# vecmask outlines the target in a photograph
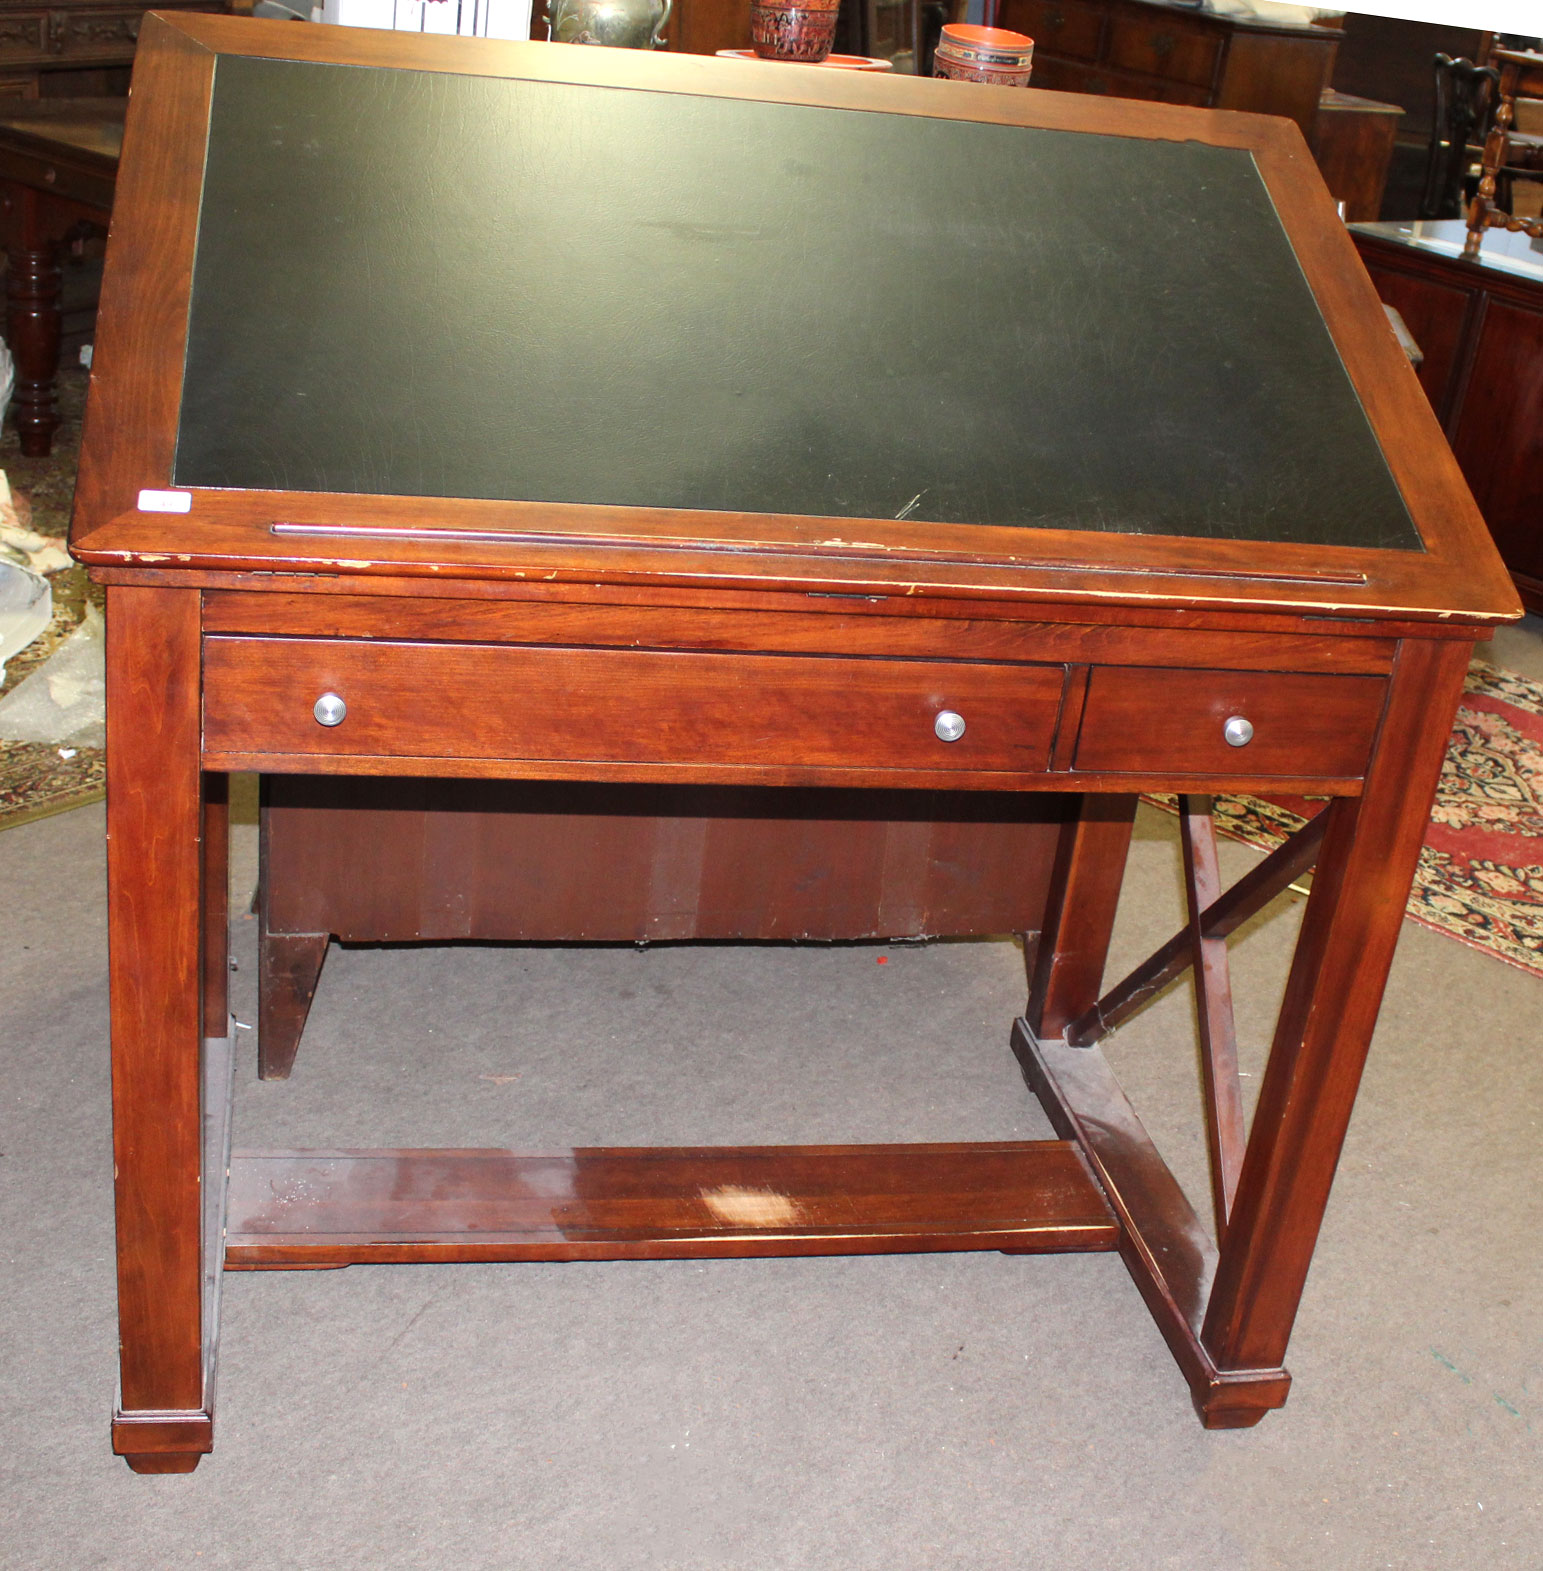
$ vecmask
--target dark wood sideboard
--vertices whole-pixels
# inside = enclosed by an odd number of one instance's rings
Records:
[[[1311,144],[1316,130],[1320,99],[1329,84],[1341,33],[1335,28],[1261,22],[1218,16],[1164,0],[999,0],[997,24],[1035,38],[1034,86],[1043,88],[1279,115],[1295,119]]]
[[[1381,298],[1401,313],[1425,355],[1418,374],[1523,600],[1530,610],[1543,614],[1543,250],[1524,235],[1487,234],[1476,262],[1460,259],[1466,229],[1462,220],[1357,226],[1353,237]]]
[[[1000,0],[996,13],[1000,25],[1021,31],[1036,39],[1034,87],[1286,116],[1300,125],[1330,189],[1352,220],[1378,219],[1402,110],[1398,104],[1337,92],[1330,87],[1341,33],[1337,28],[1225,17],[1166,0]]]

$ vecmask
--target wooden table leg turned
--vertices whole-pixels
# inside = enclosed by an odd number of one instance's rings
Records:
[[[11,405],[24,455],[48,456],[53,434],[60,424],[57,391],[57,378],[62,327],[62,271],[58,245],[43,233],[37,193],[26,189],[20,193],[21,243],[9,252],[6,283],[7,337],[15,359],[16,383]]]
[[[212,1446],[212,1286],[205,1256],[206,1208],[202,1172],[205,1121],[201,1081],[202,855],[203,804],[199,763],[199,596],[196,591],[113,586],[107,607],[109,952],[120,1341],[120,1388],[113,1428],[114,1448],[136,1472],[189,1472]]]

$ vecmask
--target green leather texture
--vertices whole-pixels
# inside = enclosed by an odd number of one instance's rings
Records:
[[[930,521],[1418,549],[1420,541],[1249,153],[1203,145],[658,92],[222,56],[216,67],[174,479],[177,485],[482,498]]]

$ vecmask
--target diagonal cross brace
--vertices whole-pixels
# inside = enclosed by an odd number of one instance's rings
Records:
[[[1204,937],[1225,938],[1314,865],[1326,826],[1326,814],[1317,815],[1201,912],[1200,925]],[[1070,1047],[1093,1046],[1182,973],[1192,963],[1191,932],[1187,925],[1065,1029],[1065,1040]]]
[[[1245,1133],[1226,938],[1205,931],[1204,914],[1220,897],[1221,889],[1211,797],[1180,795],[1179,807],[1188,915],[1189,964],[1194,968],[1208,1147],[1217,1237],[1224,1236],[1243,1158]]]

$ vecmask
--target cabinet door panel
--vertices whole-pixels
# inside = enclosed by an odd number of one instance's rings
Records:
[[[1543,579],[1543,312],[1491,299],[1485,316],[1464,401],[1452,439],[1455,453],[1508,568],[1532,579]]]
[[[1419,379],[1444,426],[1450,420],[1464,324],[1473,296],[1469,290],[1377,266],[1371,258],[1363,258],[1381,300],[1399,311],[1425,358],[1418,370]]]

